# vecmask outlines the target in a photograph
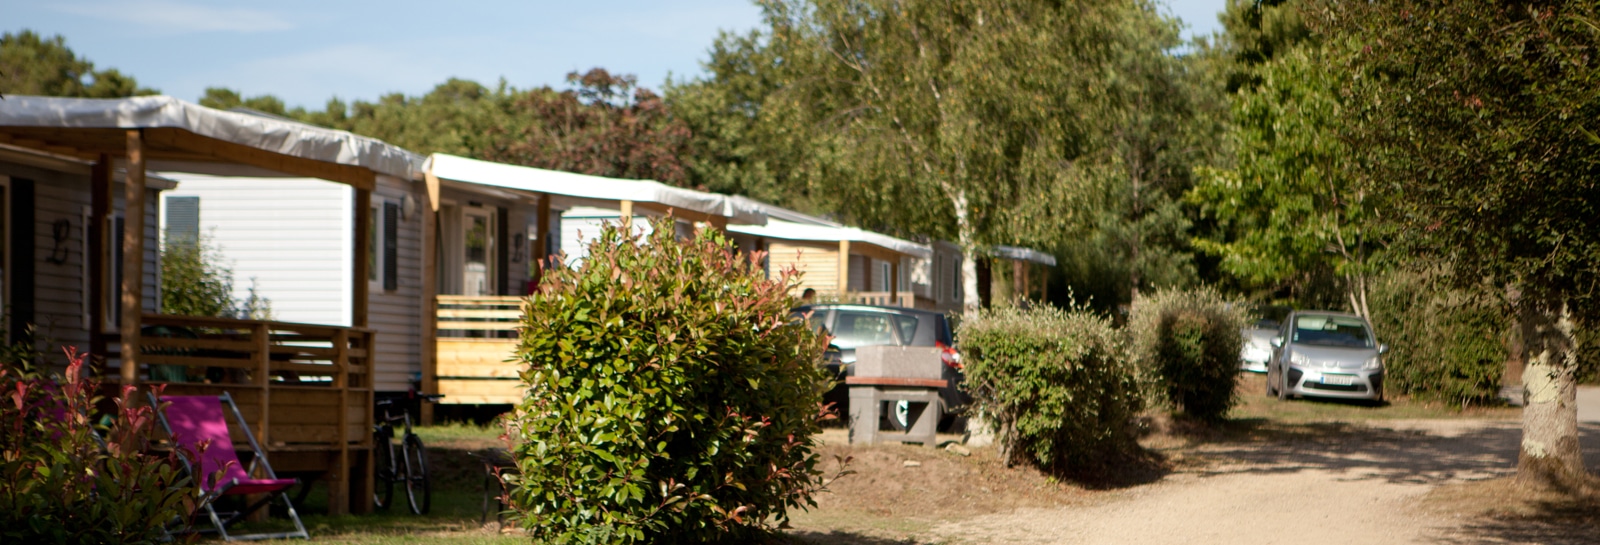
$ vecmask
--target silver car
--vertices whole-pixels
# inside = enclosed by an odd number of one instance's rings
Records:
[[[1275,320],[1262,319],[1241,331],[1244,341],[1241,351],[1241,370],[1248,372],[1261,373],[1267,372],[1267,365],[1272,356],[1273,346],[1270,340],[1276,336],[1281,324]]]
[[[1297,396],[1309,396],[1382,401],[1384,372],[1382,357],[1388,347],[1376,343],[1369,323],[1358,315],[1320,311],[1297,311],[1290,314],[1271,341],[1274,348],[1273,356],[1268,365],[1267,392],[1281,399]]]

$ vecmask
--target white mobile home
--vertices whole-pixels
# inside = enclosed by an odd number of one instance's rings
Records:
[[[4,164],[8,204],[34,202],[31,210],[7,209],[6,296],[16,319],[50,320],[60,327],[75,321],[95,358],[95,370],[125,386],[164,382],[167,393],[197,395],[233,394],[279,470],[314,472],[329,480],[329,510],[334,513],[371,508],[370,464],[375,338],[367,323],[366,259],[369,211],[366,207],[380,175],[409,179],[415,170],[415,155],[379,141],[343,132],[206,108],[167,97],[92,99],[10,96],[0,106],[0,144],[17,153],[0,160]],[[165,315],[155,311],[155,202],[148,170],[256,176],[301,176],[331,180],[351,187],[355,197],[351,260],[354,276],[349,326]],[[117,202],[116,172],[122,171],[124,205]],[[82,233],[74,261],[73,225]],[[114,334],[99,326],[114,321]]]
[[[564,252],[570,259],[581,258],[584,240],[574,235],[569,241],[564,214],[590,219],[649,216],[671,213],[686,226],[691,222],[722,228],[733,218],[754,223],[762,218],[732,205],[728,197],[670,187],[653,181],[615,179],[483,161],[434,153],[424,168],[428,191],[439,205],[433,219],[440,227],[423,231],[437,235],[437,242],[430,246],[438,251],[436,294],[426,298],[435,319],[426,324],[424,354],[431,359],[423,371],[423,388],[445,394],[445,404],[510,404],[522,399],[517,367],[506,363],[516,344],[510,332],[519,325],[520,302],[543,266],[557,266],[546,259]]]
[[[163,236],[200,236],[216,247],[234,274],[234,298],[244,299],[253,293],[270,301],[271,320],[349,326],[355,313],[355,212],[356,191],[348,186],[316,178],[220,176],[175,172],[163,174],[179,182],[178,188],[163,195],[161,216]],[[370,234],[366,248],[367,326],[378,335],[375,386],[377,393],[407,392],[419,381],[421,370],[421,250],[420,183],[380,174],[371,195],[367,216]]]

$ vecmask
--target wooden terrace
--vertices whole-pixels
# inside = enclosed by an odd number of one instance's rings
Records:
[[[336,514],[371,511],[370,433],[373,416],[374,335],[368,328],[368,276],[372,193],[379,174],[410,179],[418,160],[413,154],[373,139],[292,122],[209,109],[167,97],[143,97],[104,100],[9,96],[6,109],[0,109],[0,144],[93,164],[89,187],[90,212],[85,227],[89,259],[85,281],[89,302],[90,350],[109,378],[124,385],[165,384],[168,395],[231,392],[279,470],[322,473],[330,484],[329,511]],[[244,170],[318,178],[346,185],[354,189],[351,327],[146,314],[144,300],[146,213],[146,171],[153,162],[193,172]],[[121,240],[114,239],[112,175],[115,169],[126,169],[124,202],[125,218]],[[113,279],[107,249],[121,246],[121,277]],[[112,282],[120,282],[120,300],[114,305],[104,303]],[[116,323],[115,333],[104,333],[99,324]]]

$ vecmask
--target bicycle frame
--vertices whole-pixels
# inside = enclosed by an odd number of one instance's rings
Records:
[[[426,514],[431,508],[431,486],[428,481],[425,447],[413,429],[413,424],[407,411],[401,410],[397,416],[389,411],[394,400],[384,400],[377,403],[382,412],[374,426],[374,458],[383,458],[374,460],[375,483],[374,500],[377,507],[385,509],[393,503],[393,484],[403,483],[411,510],[415,514]],[[421,395],[423,401],[430,401],[442,396]],[[403,430],[396,430],[396,422],[403,424]],[[400,444],[397,450],[394,442],[397,438]]]

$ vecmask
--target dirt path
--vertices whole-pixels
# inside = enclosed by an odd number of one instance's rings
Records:
[[[1513,471],[1520,432],[1516,421],[1386,421],[1360,425],[1332,424],[1260,440],[1217,443],[1190,452],[1183,469],[1155,484],[1124,490],[1095,505],[1045,509],[1027,509],[940,524],[931,531],[936,541],[971,543],[1309,544],[1482,543],[1523,542],[1514,536],[1485,535],[1452,516],[1419,507],[1419,500],[1438,485],[1508,476]],[[1600,425],[1584,424],[1585,440],[1591,466],[1600,470]]]

